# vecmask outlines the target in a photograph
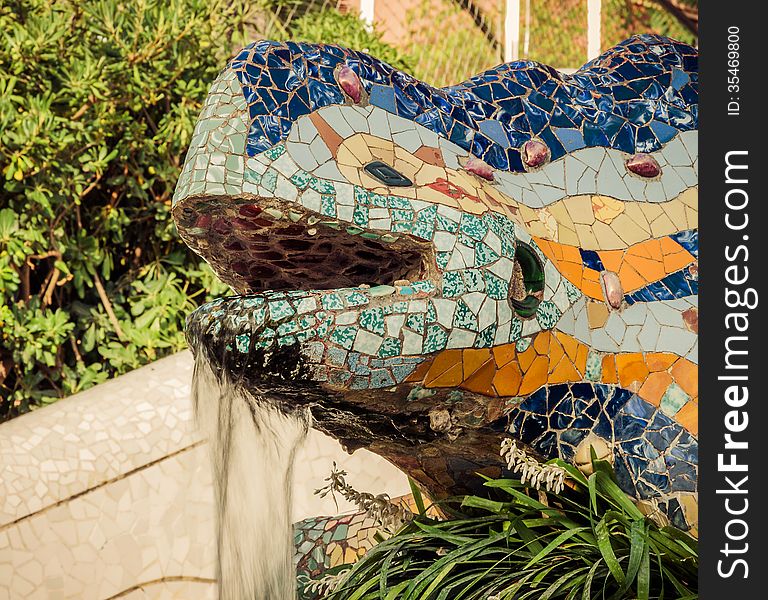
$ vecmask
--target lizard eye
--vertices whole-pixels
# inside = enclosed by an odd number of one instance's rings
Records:
[[[544,269],[540,259],[532,247],[519,241],[516,245],[513,279],[510,289],[510,302],[514,310],[520,318],[527,319],[533,317],[543,297],[545,284],[544,275]]]
[[[412,186],[413,182],[391,166],[381,161],[373,161],[364,166],[364,170],[369,174],[387,186],[396,187],[403,187]]]

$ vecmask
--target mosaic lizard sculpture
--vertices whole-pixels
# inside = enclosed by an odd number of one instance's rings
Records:
[[[238,294],[203,306],[188,319],[189,342],[226,373],[287,407],[311,406],[315,427],[339,439],[349,450],[365,447],[396,464],[436,497],[477,489],[476,472],[500,476],[499,440],[509,435],[543,459],[559,457],[589,469],[589,446],[613,463],[621,487],[645,506],[684,530],[697,525],[697,50],[658,36],[641,35],[617,45],[570,76],[535,62],[506,63],[454,86],[438,90],[363,53],[334,46],[263,41],[244,48],[215,80],[198,122],[174,197],[173,213],[182,237]]]

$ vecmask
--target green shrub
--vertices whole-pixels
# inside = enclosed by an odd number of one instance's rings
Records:
[[[0,8],[0,163],[3,178],[0,205],[0,376],[0,419],[87,387],[184,347],[183,320],[196,302],[225,291],[203,264],[180,244],[169,214],[171,195],[191,132],[209,85],[233,49],[244,42],[245,2],[222,0],[162,0],[114,1],[18,0],[3,3]]]
[[[333,581],[330,592],[321,597],[331,600],[371,600],[380,598],[410,600],[490,600],[588,600],[663,599],[692,600],[698,597],[698,540],[672,527],[660,527],[642,514],[615,482],[610,464],[594,461],[594,471],[588,478],[572,465],[556,460],[549,463],[566,470],[571,486],[558,493],[537,491],[514,479],[487,480],[487,495],[458,498],[458,503],[442,503],[442,508],[452,516],[445,521],[428,518],[421,502],[420,514],[397,533],[373,547],[356,564],[327,571]]]

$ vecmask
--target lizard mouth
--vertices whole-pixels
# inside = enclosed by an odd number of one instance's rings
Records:
[[[175,210],[180,233],[186,244],[207,260],[219,277],[239,294],[248,294],[271,290],[323,290],[356,287],[363,285],[390,285],[399,280],[420,280],[429,278],[432,263],[430,245],[408,236],[366,229],[309,211],[298,205],[271,199],[239,202],[198,199],[197,202],[185,202]]]

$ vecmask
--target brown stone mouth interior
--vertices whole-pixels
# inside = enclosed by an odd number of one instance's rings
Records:
[[[201,203],[194,207],[186,206],[176,212],[177,222],[184,241],[206,260],[220,278],[241,294],[286,290],[319,290],[391,284],[399,280],[417,281],[429,277],[429,246],[409,236],[368,231],[306,212],[293,211],[286,213],[254,204],[230,205]]]

